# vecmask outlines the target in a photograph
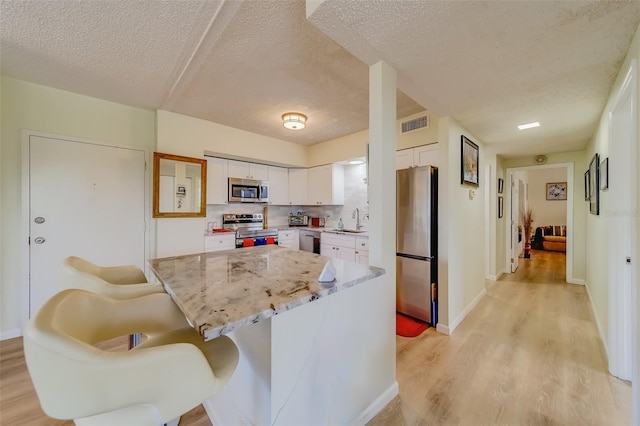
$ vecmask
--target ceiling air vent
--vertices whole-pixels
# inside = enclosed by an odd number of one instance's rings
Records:
[[[405,133],[428,127],[428,116],[422,116],[402,123],[402,133]]]

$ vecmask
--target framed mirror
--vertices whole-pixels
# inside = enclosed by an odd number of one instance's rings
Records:
[[[153,187],[153,218],[185,217],[206,217],[206,169],[207,163],[205,159],[201,159],[154,152]]]

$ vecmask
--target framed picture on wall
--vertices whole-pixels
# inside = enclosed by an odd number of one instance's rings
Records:
[[[504,197],[502,196],[498,196],[498,218],[502,218],[503,217],[504,207]]]
[[[567,182],[553,182],[546,184],[546,200],[567,200]]]
[[[589,166],[589,193],[590,209],[590,213],[595,215],[599,215],[599,194],[600,190],[599,173],[599,154],[595,153],[592,159]]]
[[[463,135],[461,135],[461,184],[469,186],[478,187],[479,185],[479,147],[474,143]]]
[[[589,170],[587,170],[584,175],[584,196],[585,201],[590,201],[590,189],[589,184],[590,186],[590,174]]]
[[[497,192],[501,194],[503,193],[504,180],[502,178],[498,178],[498,185]]]
[[[601,162],[600,167],[600,189],[604,191],[608,190],[609,184],[608,185],[609,177],[609,158],[607,157]]]

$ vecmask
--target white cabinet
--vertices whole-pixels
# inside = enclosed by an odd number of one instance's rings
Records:
[[[361,264],[369,264],[369,241],[368,237],[355,237],[355,262]]]
[[[205,236],[205,252],[211,252],[225,250],[235,249],[235,233],[230,232],[228,233],[220,233],[212,235]]]
[[[206,204],[228,204],[228,160],[220,158],[207,157],[207,177],[206,200]]]
[[[307,169],[307,205],[344,205],[344,170],[341,165],[331,164],[329,165],[315,167]]]
[[[288,191],[289,205],[307,205],[307,178],[308,174],[307,169],[288,169],[288,184],[289,182]]]
[[[438,166],[438,143],[432,144],[396,151],[396,170],[414,167],[429,165]]]
[[[347,260],[352,262],[356,262],[355,237],[351,236],[324,232],[321,235],[321,255],[333,258]]]
[[[289,184],[288,169],[286,168],[272,166],[268,166],[269,196],[269,205],[289,205]]]
[[[264,180],[268,180],[268,166],[261,164],[245,162],[233,160],[228,160],[228,167],[229,177],[247,179]]]
[[[299,232],[295,229],[289,229],[285,230],[279,230],[278,235],[278,245],[292,249],[299,250]]]

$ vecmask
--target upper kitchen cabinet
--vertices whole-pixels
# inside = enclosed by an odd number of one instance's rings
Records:
[[[307,183],[308,173],[307,169],[288,169],[288,205],[307,205]]]
[[[396,151],[396,170],[428,165],[438,166],[438,143],[432,144]]]
[[[206,196],[207,204],[228,204],[228,160],[220,158],[207,157],[207,194]]]
[[[245,179],[264,180],[268,180],[268,166],[261,164],[251,163],[233,160],[228,160],[228,177]]]
[[[307,205],[344,205],[344,170],[342,165],[333,164],[310,168],[307,171]]]
[[[268,166],[268,177],[270,194],[269,195],[269,205],[289,205],[289,176],[288,169],[286,168],[272,166]]]

